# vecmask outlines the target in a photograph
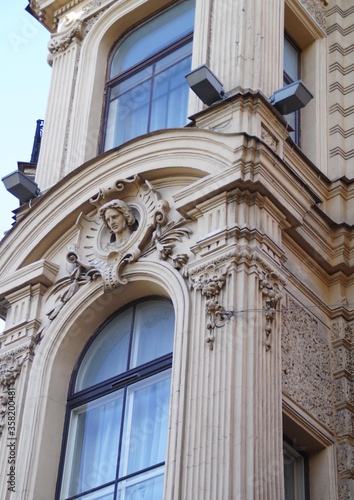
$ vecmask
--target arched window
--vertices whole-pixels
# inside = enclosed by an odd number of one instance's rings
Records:
[[[184,0],[135,30],[121,42],[113,53],[110,61],[108,78],[106,86],[106,106],[104,134],[104,151],[108,150],[142,134],[159,129],[184,126],[187,120],[188,88],[185,76],[191,69],[192,39],[194,23],[194,0]]]
[[[167,440],[174,324],[174,311],[171,303],[164,299],[150,299],[132,305],[111,319],[98,333],[86,348],[73,379],[68,401],[67,431],[59,499],[108,500],[126,500],[131,499],[162,500],[163,490],[164,466]]]

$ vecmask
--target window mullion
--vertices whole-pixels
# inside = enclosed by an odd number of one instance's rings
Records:
[[[118,456],[116,470],[116,474],[115,491],[114,498],[117,498],[117,494],[118,484],[120,474],[119,474],[121,459],[121,453],[122,449],[123,437],[125,421],[125,412],[127,400],[127,387],[125,387],[124,392],[123,401],[122,412],[121,425],[118,444]]]
[[[156,62],[155,62],[152,67],[151,83],[150,90],[149,110],[148,117],[148,123],[147,132],[150,132],[151,122],[152,112],[152,108],[154,104],[153,99],[154,87],[155,83],[156,69]]]

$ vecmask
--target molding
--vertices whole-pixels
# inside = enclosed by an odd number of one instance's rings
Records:
[[[308,414],[302,409],[288,396],[283,394],[282,398],[283,402],[283,412],[299,425],[303,429],[311,435],[319,442],[322,447],[326,447],[334,444],[334,437],[330,431],[326,428],[317,420],[316,420]]]

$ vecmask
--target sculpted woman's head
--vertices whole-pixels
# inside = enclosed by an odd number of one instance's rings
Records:
[[[104,204],[99,211],[99,215],[112,234],[111,242],[124,243],[130,236],[132,232],[132,227],[136,221],[135,217],[130,208],[124,201],[117,199]]]

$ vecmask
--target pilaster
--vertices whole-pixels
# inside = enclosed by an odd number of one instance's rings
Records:
[[[259,194],[237,190],[221,194],[197,205],[189,214],[197,223],[199,237],[192,249],[196,256],[195,262],[188,265],[192,305],[186,388],[186,403],[184,421],[188,423],[182,447],[182,482],[175,490],[175,498],[201,498],[208,500],[222,500],[226,498],[282,500],[283,495],[280,338],[279,306],[284,279],[281,272],[281,263],[284,257],[281,249],[280,228],[282,224],[282,216],[267,199]],[[266,240],[263,235],[265,226],[270,229]]]
[[[284,0],[268,0],[266,8],[263,0],[257,0],[250,2],[245,2],[241,0],[215,0],[213,4],[211,23],[210,56],[209,64],[211,69],[223,83],[226,93],[237,87],[259,91],[269,96],[278,88],[282,86],[282,70],[281,66],[282,56],[280,50],[284,29],[283,20]]]
[[[28,386],[28,380],[33,357],[40,338],[40,330],[42,319],[42,303],[45,292],[53,282],[58,270],[56,265],[47,261],[37,261],[0,280],[0,301],[6,317],[6,323],[4,331],[0,337],[0,470],[6,472],[6,476],[15,473],[17,486],[20,473],[25,473],[16,469],[22,441],[27,439],[26,432],[26,425],[22,420]],[[10,498],[11,492],[11,484],[2,480],[0,487],[0,497],[4,499]]]
[[[26,285],[22,288],[6,295],[7,318],[5,330],[1,337],[0,360],[0,465],[2,471],[6,472],[6,478],[16,477],[16,482],[19,476],[19,472],[16,468],[19,453],[20,439],[26,439],[26,426],[23,421],[23,412],[27,391],[28,379],[35,348],[39,340],[40,313],[42,298],[46,288],[43,284]],[[0,488],[0,496],[5,499],[10,498],[12,483],[2,481]]]
[[[48,100],[48,106],[46,114],[40,156],[37,169],[36,180],[41,190],[45,190],[56,183],[63,177],[67,143],[67,136],[69,129],[72,103],[76,82],[77,67],[81,41],[83,37],[83,21],[69,19],[58,33],[53,34],[48,46],[50,54],[49,61],[53,70]]]

